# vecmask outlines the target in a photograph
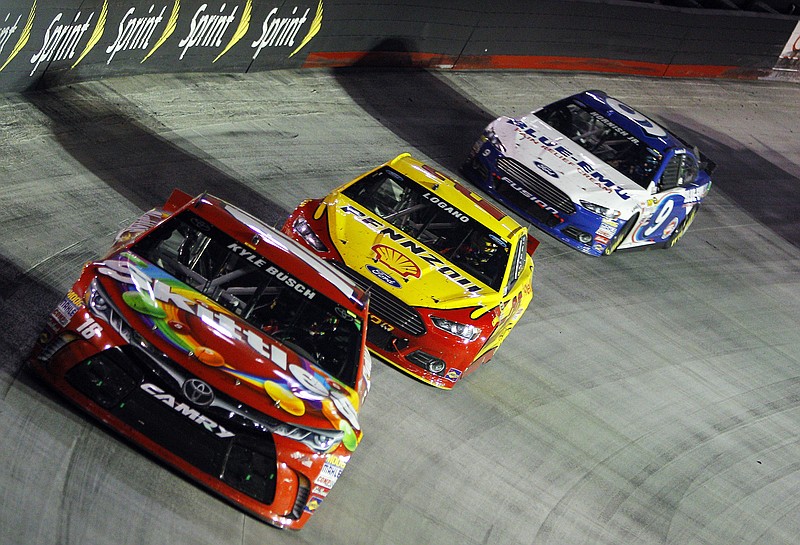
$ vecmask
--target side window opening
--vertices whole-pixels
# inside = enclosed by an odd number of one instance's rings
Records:
[[[696,179],[699,169],[696,160],[691,156],[687,154],[682,154],[673,156],[663,172],[659,185],[659,190],[663,191],[690,184]]]

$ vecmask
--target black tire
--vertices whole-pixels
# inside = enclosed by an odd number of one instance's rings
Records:
[[[695,205],[689,212],[672,234],[670,238],[664,243],[664,248],[672,248],[682,237],[692,222],[699,207],[699,205]]]
[[[609,255],[615,251],[619,245],[627,236],[635,225],[638,220],[639,214],[637,211],[625,224],[609,242],[603,252],[604,257],[605,256]]]

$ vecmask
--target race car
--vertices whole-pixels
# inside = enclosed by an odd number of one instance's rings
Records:
[[[532,299],[533,253],[538,243],[523,226],[479,196],[437,170],[405,153],[341,186],[323,198],[303,201],[285,222],[282,230],[307,246],[320,257],[334,265],[371,294],[367,344],[373,353],[401,370],[433,386],[447,390],[491,358],[525,311]]]
[[[616,250],[650,246],[671,247],[684,235],[711,186],[711,177],[715,164],[693,147],[631,107],[601,91],[590,90],[563,99],[518,118],[500,117],[488,125],[473,147],[464,167],[465,176],[494,198],[540,229],[577,250],[593,256],[608,255]]]
[[[29,360],[30,367],[61,394],[129,440],[239,508],[278,528],[300,529],[326,497],[363,437],[358,415],[370,388],[371,357],[366,347],[367,295],[348,279],[288,237],[233,205],[205,193],[195,198],[176,190],[162,209],[151,210],[118,235],[108,255],[85,265],[79,279],[50,315]]]

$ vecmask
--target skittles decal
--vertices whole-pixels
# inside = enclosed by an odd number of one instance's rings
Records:
[[[109,259],[99,264],[98,273],[119,282],[124,303],[137,314],[146,327],[168,343],[204,364],[229,375],[269,397],[274,405],[295,418],[310,414],[323,417],[343,434],[342,444],[350,451],[356,450],[361,434],[357,414],[359,399],[354,391],[318,369],[308,360],[284,348],[281,344],[253,328],[213,300],[171,276],[161,269],[129,252],[123,252],[118,259]],[[248,360],[264,367],[264,372],[253,371],[252,366],[246,371],[227,358],[234,353],[238,361],[243,353],[250,352]]]

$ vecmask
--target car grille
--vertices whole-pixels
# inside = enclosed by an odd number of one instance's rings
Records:
[[[338,262],[330,262],[355,282],[361,289],[365,290],[369,289],[370,297],[369,309],[371,313],[400,329],[412,335],[420,336],[427,331],[420,315],[415,309],[387,291],[378,285],[365,278],[358,273]]]
[[[180,394],[180,389],[173,377],[151,368],[151,363],[137,349],[128,346],[107,350],[76,365],[65,376],[72,386],[103,407],[119,419],[200,470],[221,480],[237,490],[263,503],[271,504],[275,497],[277,457],[271,431],[259,421],[242,418],[231,418],[231,411],[223,412],[219,407],[190,405]],[[232,406],[237,402],[217,392],[215,401]],[[231,435],[217,433],[222,429],[222,425]],[[141,387],[145,383],[149,385],[149,392]],[[153,396],[152,391],[159,392],[159,399]],[[264,415],[259,420],[270,418]]]
[[[511,158],[503,157],[497,160],[497,167],[540,199],[563,214],[573,214],[576,210],[574,204],[567,194],[548,181],[519,162]]]

